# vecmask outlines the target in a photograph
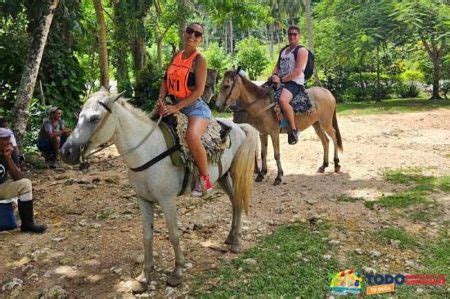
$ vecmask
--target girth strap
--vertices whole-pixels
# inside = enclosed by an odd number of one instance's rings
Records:
[[[134,168],[130,168],[131,171],[138,172],[142,171],[150,167],[160,161],[174,152],[178,150],[180,150],[181,147],[179,143],[177,143],[177,144],[171,147],[157,156],[146,163],[138,167]]]

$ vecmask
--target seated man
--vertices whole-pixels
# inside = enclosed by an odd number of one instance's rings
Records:
[[[43,233],[46,229],[46,225],[39,225],[34,222],[32,194],[32,185],[30,180],[26,178],[22,178],[22,176],[17,155],[14,154],[13,147],[10,140],[12,133],[9,129],[4,128],[0,128],[0,200],[18,197],[18,208],[21,221],[21,232]],[[8,179],[8,174],[12,179]]]
[[[39,134],[37,142],[37,146],[39,150],[51,168],[55,168],[57,166],[58,162],[57,163],[58,152],[60,148],[64,143],[70,133],[70,130],[66,128],[64,122],[61,118],[62,114],[62,110],[57,107],[52,107],[49,112],[49,118],[45,118]]]
[[[14,154],[18,156],[20,161],[21,156],[20,155],[20,154],[15,137],[13,132],[10,138],[11,143],[12,143]],[[0,117],[0,128],[2,128],[9,129],[9,125],[8,121],[6,117]]]
[[[292,145],[298,143],[298,130],[296,126],[293,109],[290,104],[293,97],[303,90],[304,92],[305,76],[304,72],[308,59],[308,51],[306,48],[299,46],[300,30],[298,26],[292,25],[288,29],[288,33],[289,45],[283,48],[280,53],[277,63],[272,73],[271,80],[277,84],[284,84],[280,97],[279,102],[284,116],[288,121],[290,127],[290,131],[288,134],[288,143]]]

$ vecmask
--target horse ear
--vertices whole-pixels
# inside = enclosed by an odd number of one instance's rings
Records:
[[[241,69],[241,66],[238,66],[235,74],[238,75]]]
[[[122,92],[117,95],[117,96],[113,101],[113,103],[117,101],[126,91],[122,91]]]

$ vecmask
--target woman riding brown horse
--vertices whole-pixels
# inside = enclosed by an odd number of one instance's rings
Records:
[[[275,159],[277,164],[278,173],[273,185],[281,184],[283,173],[281,164],[279,139],[280,129],[276,113],[273,108],[274,104],[267,90],[256,85],[246,78],[240,75],[238,70],[230,70],[225,73],[220,88],[219,96],[216,100],[216,105],[220,110],[236,101],[242,105],[248,114],[248,122],[254,126],[260,133],[262,166],[255,181],[262,181],[267,171],[267,153],[268,135],[271,136]],[[328,160],[329,142],[327,135],[332,138],[334,145],[334,158],[335,172],[339,172],[340,168],[338,154],[338,149],[343,151],[342,141],[336,117],[336,100],[329,90],[321,87],[313,87],[306,90],[309,96],[316,105],[316,112],[310,115],[302,114],[296,115],[295,120],[296,126],[301,132],[312,125],[320,139],[324,148],[323,164],[319,167],[318,172],[323,173],[329,164]]]

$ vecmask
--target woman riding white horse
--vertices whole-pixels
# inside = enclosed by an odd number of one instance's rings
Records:
[[[146,114],[130,105],[118,95],[112,95],[103,88],[98,92],[90,96],[82,110],[76,127],[62,148],[60,152],[64,161],[71,164],[79,163],[81,156],[86,156],[93,152],[98,146],[111,140],[116,146],[126,165],[130,168],[128,172],[129,181],[137,195],[144,224],[144,272],[139,278],[140,282],[150,282],[150,274],[153,268],[153,224],[154,204],[158,203],[161,207],[165,217],[169,233],[169,238],[175,253],[175,268],[168,280],[168,284],[175,286],[182,282],[182,270],[185,260],[180,248],[176,206],[175,199],[182,186],[184,175],[184,168],[174,166],[168,156],[160,155],[168,151],[163,135],[156,122],[149,119]],[[225,242],[230,245],[233,252],[240,252],[240,236],[242,210],[247,211],[250,202],[253,183],[254,159],[258,145],[258,133],[254,128],[247,124],[237,125],[230,121],[223,121],[232,128],[230,133],[231,147],[225,150],[221,158],[223,175],[219,178],[219,166],[210,164],[208,168],[212,182],[218,181],[229,197],[232,203],[233,213],[233,218],[230,232]],[[145,169],[140,166],[154,164]]]

